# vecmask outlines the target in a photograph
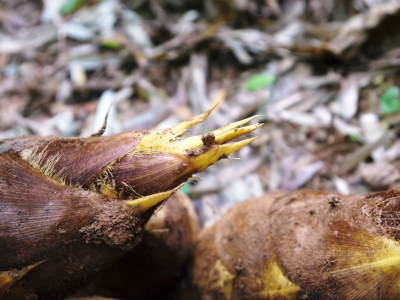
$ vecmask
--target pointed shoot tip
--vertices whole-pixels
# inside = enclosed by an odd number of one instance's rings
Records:
[[[171,128],[171,131],[178,136],[182,135],[186,130],[196,125],[201,123],[208,118],[209,115],[218,108],[223,101],[225,97],[226,94],[224,90],[219,90],[217,94],[214,99],[212,106],[203,113],[199,115],[188,121],[183,122]]]
[[[257,137],[246,139],[242,141],[214,146],[203,153],[193,158],[191,164],[191,170],[195,172],[201,171],[205,169],[219,160],[226,157],[232,153],[237,151],[255,140]]]
[[[182,184],[172,190],[167,191],[154,194],[143,197],[133,200],[128,200],[124,202],[131,208],[134,208],[142,212],[143,212],[153,207],[167,199],[177,191],[184,184]]]
[[[251,132],[259,128],[265,124],[261,123],[256,123],[258,124],[249,125],[244,127],[236,128],[233,129],[228,131],[222,132],[220,134],[216,134],[215,136],[215,140],[218,144],[222,144],[233,140],[241,136]]]

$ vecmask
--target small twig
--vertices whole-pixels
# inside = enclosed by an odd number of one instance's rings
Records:
[[[344,174],[351,170],[368,157],[372,151],[382,145],[386,145],[394,139],[396,135],[396,130],[389,130],[380,138],[376,141],[372,143],[367,144],[348,156],[343,163],[341,167],[339,167],[338,174]]]

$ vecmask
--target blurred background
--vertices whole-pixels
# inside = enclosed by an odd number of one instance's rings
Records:
[[[87,136],[97,131],[102,125],[107,111],[111,106],[107,134],[134,129],[165,128],[204,111],[211,103],[216,92],[221,89],[227,91],[227,97],[221,108],[203,124],[194,129],[193,134],[199,134],[257,113],[266,125],[254,134],[259,137],[253,144],[201,174],[183,187],[183,191],[193,199],[204,224],[210,224],[231,205],[250,197],[259,196],[269,191],[308,188],[337,191],[344,194],[395,188],[400,183],[400,141],[398,135],[400,120],[400,1],[370,0],[145,0],[129,1],[109,0],[0,0],[0,139],[28,134],[36,135]]]

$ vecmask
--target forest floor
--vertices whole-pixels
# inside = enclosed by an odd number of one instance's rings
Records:
[[[88,0],[0,0],[0,139],[24,134],[74,136],[89,135],[99,129],[109,108],[110,112],[107,134],[133,129],[167,127],[204,111],[211,104],[216,91],[225,90],[228,96],[220,109],[193,133],[201,133],[255,114],[267,124],[254,133],[259,139],[233,157],[222,161],[187,184],[183,189],[194,201],[204,223],[209,224],[234,203],[275,190],[293,190],[303,188],[337,191],[346,194],[394,188],[400,184],[400,142],[399,137],[400,115],[400,1],[368,0],[267,0],[263,1],[249,0],[152,0],[148,1]]]

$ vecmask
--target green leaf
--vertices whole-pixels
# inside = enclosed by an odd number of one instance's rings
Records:
[[[349,140],[351,141],[359,144],[362,145],[364,144],[364,142],[359,135],[355,134],[349,134],[348,137]]]
[[[186,194],[186,195],[190,195],[192,192],[191,184],[192,183],[188,182],[179,190],[182,192]]]
[[[246,83],[246,87],[247,91],[252,92],[253,92],[271,85],[275,83],[276,79],[276,77],[272,75],[263,73],[259,73],[261,74],[254,75],[249,78]]]
[[[113,50],[118,50],[122,47],[122,43],[119,41],[114,39],[110,39],[108,40],[104,40],[101,44],[102,47],[107,48]]]
[[[72,13],[76,11],[80,8],[86,4],[86,0],[68,0],[64,2],[60,9],[60,14],[63,15],[67,15]]]
[[[393,86],[389,88],[383,93],[383,94],[380,99],[380,108],[382,113],[388,114],[392,114],[400,110],[400,91],[399,87]]]

